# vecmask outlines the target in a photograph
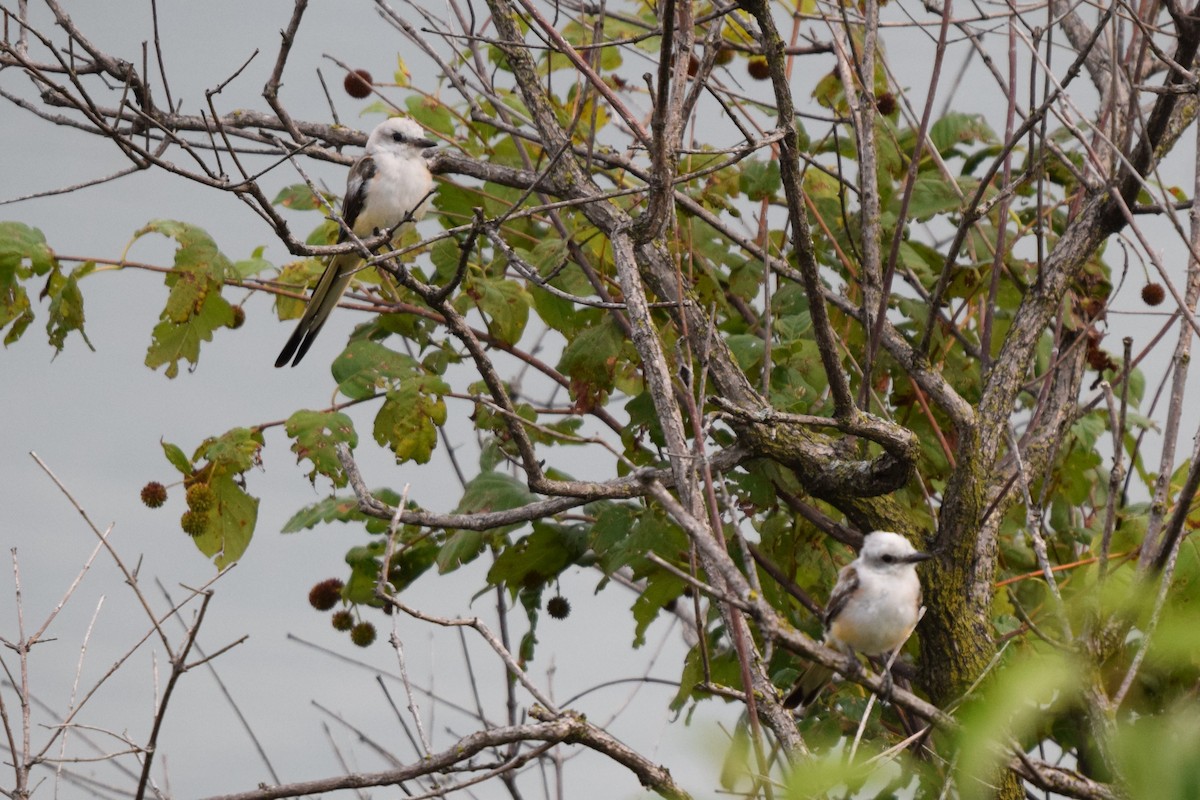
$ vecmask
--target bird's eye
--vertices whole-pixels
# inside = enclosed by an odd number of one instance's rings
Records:
[[[406,138],[404,134],[398,132],[394,132],[392,136],[393,141],[399,143],[404,142]]]
[[[895,562],[895,557],[890,554],[886,554],[881,557],[882,562],[889,564]]]

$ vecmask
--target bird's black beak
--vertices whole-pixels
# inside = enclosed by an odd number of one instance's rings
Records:
[[[907,563],[917,563],[929,560],[934,557],[932,553],[920,552],[916,552],[904,558]]]
[[[438,142],[434,140],[426,138],[420,138],[411,143],[420,148],[430,148],[438,146]]]

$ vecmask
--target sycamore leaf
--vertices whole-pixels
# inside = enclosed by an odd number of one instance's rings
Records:
[[[78,331],[89,349],[95,350],[83,329],[85,319],[83,297],[78,285],[78,280],[92,272],[95,267],[94,262],[88,262],[73,269],[65,278],[56,269],[52,274],[52,278],[48,285],[50,301],[47,331],[50,343],[58,353],[63,350],[67,335],[72,331]]]
[[[167,460],[185,477],[191,477],[195,470],[192,461],[188,459],[183,450],[176,445],[163,441],[160,442]]]
[[[350,342],[334,361],[331,368],[334,379],[338,382],[338,390],[349,399],[359,400],[374,396],[379,390],[388,388],[420,374],[420,369],[415,360],[408,356],[389,349],[378,342],[358,339]]]
[[[263,445],[263,438],[260,430],[240,427],[230,430],[218,437],[208,439],[196,450],[195,459],[206,458],[217,473],[231,474],[244,472],[259,464],[259,453]]]
[[[11,326],[4,339],[4,344],[8,345],[18,340],[34,319],[28,294],[21,282],[35,275],[43,275],[60,270],[52,250],[46,245],[44,237],[40,230],[15,222],[0,222],[0,329]]]
[[[452,571],[476,558],[483,551],[484,541],[484,534],[478,531],[464,530],[458,530],[452,534],[440,548],[436,557],[439,573],[445,574]]]
[[[477,307],[488,319],[490,332],[506,344],[515,344],[519,341],[527,323],[532,300],[528,292],[517,282],[510,280],[482,278],[472,281],[466,291],[475,297]]]
[[[442,395],[449,391],[449,387],[437,376],[414,376],[397,389],[390,391],[375,418],[374,433],[376,441],[392,450],[398,463],[409,461],[428,463],[437,442],[437,428],[446,422],[446,406]]]
[[[683,580],[670,573],[657,570],[647,577],[645,587],[633,604],[632,611],[636,624],[633,645],[636,649],[644,644],[646,630],[667,604],[677,599],[683,592],[686,585]]]
[[[58,266],[53,251],[47,244],[43,233],[38,229],[16,222],[6,221],[0,223],[0,287],[4,286],[5,279],[15,273],[17,266],[22,266],[26,278],[32,275],[44,275]]]
[[[193,365],[198,362],[200,341],[211,341],[215,329],[232,326],[234,316],[232,307],[220,294],[224,281],[235,273],[233,266],[219,251],[210,236],[200,228],[185,223],[169,220],[155,220],[137,232],[134,240],[150,233],[159,233],[174,239],[178,242],[173,269],[165,276],[165,284],[171,289],[159,323],[155,326],[144,364],[153,369],[167,364],[166,375],[170,378],[177,377],[179,360],[186,360]]]
[[[195,538],[196,545],[205,555],[213,559],[218,569],[223,569],[241,557],[248,546],[255,526],[259,501],[244,491],[235,481],[232,475],[222,474],[213,477],[209,484],[216,496],[216,506],[209,513],[206,527],[203,533]]]
[[[357,509],[357,498],[352,495],[339,497],[335,496],[326,498],[313,504],[306,506],[295,513],[284,525],[281,532],[286,533],[293,533],[313,528],[322,523],[336,522],[357,522],[366,518]]]
[[[782,183],[779,165],[774,159],[769,161],[746,159],[739,178],[739,187],[747,196],[750,200],[756,202],[773,199],[781,189]]]
[[[211,341],[215,330],[232,325],[234,317],[232,307],[218,294],[209,294],[198,311],[182,322],[174,322],[164,319],[155,326],[152,333],[152,341],[145,358],[144,364],[152,370],[167,364],[165,374],[169,379],[178,376],[180,360],[185,360],[194,366],[198,361],[201,341]]]
[[[295,210],[300,210],[304,211],[321,209],[323,207],[318,198],[306,184],[301,183],[282,188],[273,200],[271,204]]]
[[[505,548],[497,558],[488,573],[488,581],[494,585],[507,585],[514,596],[522,587],[535,583],[543,583],[559,575],[562,571],[582,557],[586,549],[586,534],[577,526],[565,526],[549,524],[535,524],[533,533]]]
[[[285,424],[286,434],[294,440],[291,448],[299,460],[308,458],[314,467],[307,477],[314,482],[318,474],[324,475],[332,480],[335,486],[345,486],[347,482],[334,448],[337,443],[346,443],[352,448],[357,446],[358,440],[351,419],[343,413],[301,410],[294,413]]]

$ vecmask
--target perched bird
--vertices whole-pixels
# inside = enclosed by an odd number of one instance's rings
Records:
[[[914,565],[933,556],[917,551],[902,535],[885,531],[875,531],[866,536],[858,558],[841,570],[824,613],[825,645],[853,656],[857,653],[873,656],[889,653],[903,644],[918,623],[922,599],[921,587]],[[833,670],[816,663],[810,663],[783,701],[786,708],[806,707],[812,703],[831,677]]]
[[[425,136],[422,128],[411,119],[396,117],[382,122],[370,133],[364,153],[350,169],[341,217],[356,236],[363,238],[392,229],[408,219],[417,220],[424,214],[433,182],[422,151],[437,144]],[[323,273],[298,324],[275,363],[278,368],[291,361],[293,367],[301,361],[349,284],[352,275],[362,262],[361,254],[352,252],[334,256]],[[350,240],[344,228],[338,238],[339,243]]]

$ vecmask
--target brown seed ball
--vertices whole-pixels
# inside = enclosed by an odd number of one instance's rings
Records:
[[[243,306],[239,305],[235,305],[232,309],[233,315],[233,322],[228,326],[232,329],[237,329],[243,326],[246,316]]]
[[[352,627],[350,634],[351,641],[356,645],[360,647],[367,647],[375,641],[376,637],[376,630],[372,623],[368,622],[360,622]]]
[[[150,508],[159,508],[164,504],[167,498],[167,491],[165,486],[159,482],[155,481],[150,481],[141,489],[141,500],[143,504]]]
[[[1149,306],[1156,306],[1162,303],[1165,298],[1165,290],[1163,286],[1156,282],[1150,282],[1143,286],[1141,293],[1142,300]]]
[[[564,619],[568,617],[571,610],[571,606],[568,600],[560,595],[548,599],[546,608],[550,616],[556,619]]]
[[[734,54],[734,48],[722,44],[718,48],[714,61],[715,65],[722,66],[729,64],[733,60]]]
[[[207,515],[196,511],[190,510],[183,513],[180,522],[181,529],[190,536],[195,537],[203,534],[207,526]]]
[[[688,78],[694,78],[698,73],[700,66],[700,60],[693,54],[689,54],[688,61],[687,72]]]
[[[334,629],[340,631],[348,631],[352,629],[354,625],[354,618],[351,611],[344,609],[336,612],[332,615],[331,622]]]
[[[373,82],[372,76],[365,70],[359,69],[349,73],[345,76],[343,86],[347,94],[357,99],[361,99],[370,95]]]
[[[888,117],[896,111],[897,105],[895,96],[890,92],[885,92],[876,98],[876,107],[880,114]]]
[[[747,63],[747,70],[750,76],[757,80],[767,80],[770,76],[770,68],[767,60],[764,56],[758,55],[750,58]]]
[[[314,585],[310,591],[309,596],[310,605],[318,611],[326,611],[332,609],[341,599],[341,593],[344,586],[343,582],[336,578],[329,578]]]

